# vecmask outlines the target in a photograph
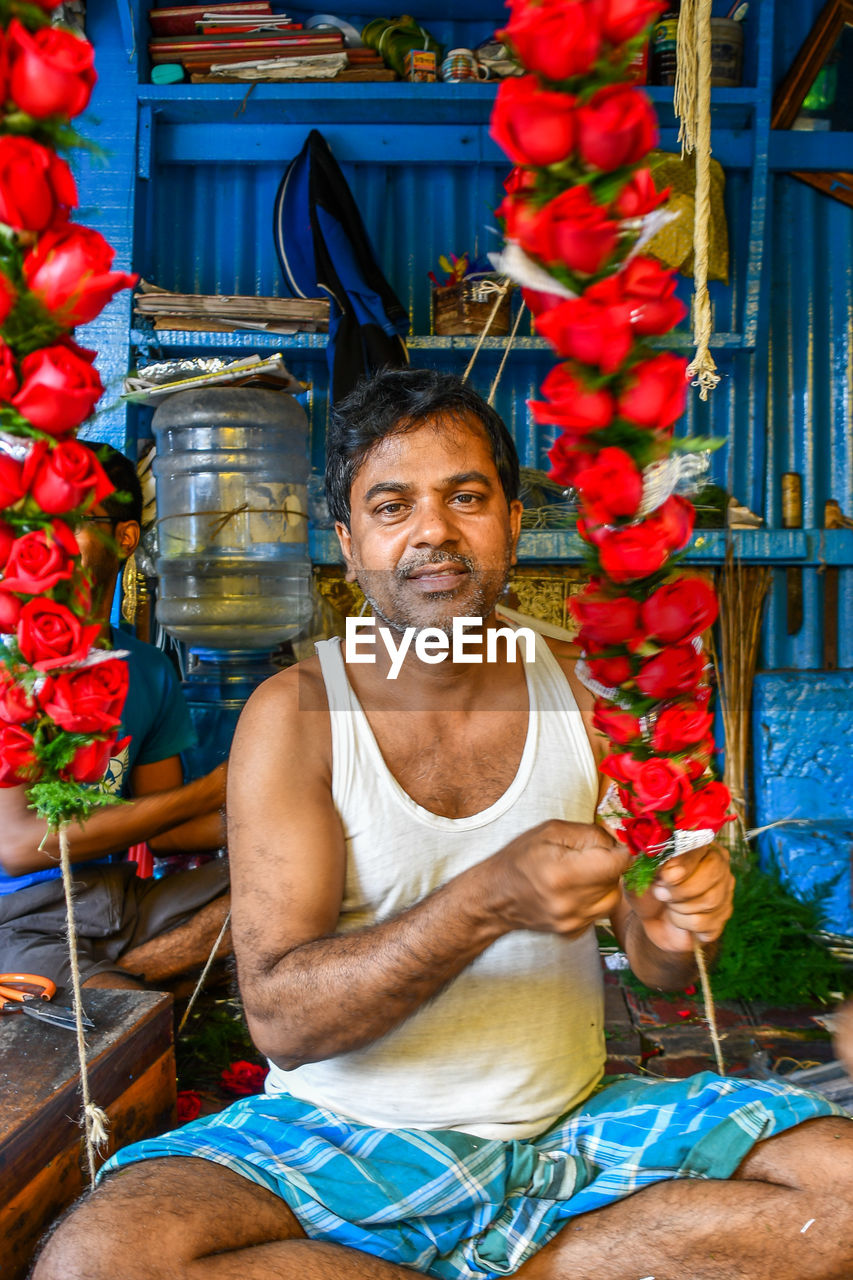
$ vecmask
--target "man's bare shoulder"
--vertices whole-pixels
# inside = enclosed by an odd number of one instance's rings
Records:
[[[313,656],[282,670],[267,679],[255,690],[247,704],[256,711],[273,712],[290,716],[302,713],[321,713],[328,718],[328,702],[319,658]]]
[[[307,767],[322,761],[324,774],[331,755],[331,735],[328,703],[319,658],[311,657],[270,677],[255,690],[244,707],[235,737],[235,745],[239,754],[268,750]]]

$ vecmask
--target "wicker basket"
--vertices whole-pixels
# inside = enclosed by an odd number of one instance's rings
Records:
[[[469,335],[479,335],[487,323],[494,306],[498,288],[502,284],[501,277],[488,273],[468,276],[458,284],[432,289],[433,333],[438,336]],[[511,287],[506,290],[489,330],[489,336],[505,336],[510,332]]]

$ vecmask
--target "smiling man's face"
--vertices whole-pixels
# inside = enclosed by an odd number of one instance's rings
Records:
[[[521,502],[507,503],[485,431],[474,417],[451,422],[430,423],[388,436],[369,452],[352,484],[350,527],[336,525],[350,578],[357,580],[377,615],[394,629],[438,627],[450,633],[454,617],[489,618],[506,582],[520,529]]]

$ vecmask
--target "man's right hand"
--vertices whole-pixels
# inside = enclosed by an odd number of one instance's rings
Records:
[[[595,824],[573,823],[555,819],[543,823],[518,837],[480,866],[487,879],[484,900],[510,930],[525,929],[571,936],[578,934],[600,918],[609,917],[621,898],[620,878],[631,862],[631,855],[603,829]]]

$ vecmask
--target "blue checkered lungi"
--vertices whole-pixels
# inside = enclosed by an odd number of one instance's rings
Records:
[[[308,1236],[363,1251],[444,1280],[480,1280],[512,1274],[571,1218],[608,1205],[654,1183],[675,1178],[726,1179],[756,1143],[811,1118],[845,1113],[819,1096],[776,1083],[718,1076],[709,1072],[681,1080],[618,1077],[533,1140],[486,1140],[460,1131],[382,1130],[365,1126],[287,1095],[246,1097],[217,1115],[193,1121],[181,1129],[125,1147],[107,1162],[100,1175],[138,1161],[166,1156],[197,1157],[223,1165],[280,1196],[293,1211]]]

